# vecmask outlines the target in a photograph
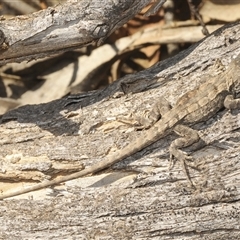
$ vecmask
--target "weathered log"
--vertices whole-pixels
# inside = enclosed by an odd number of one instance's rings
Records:
[[[72,0],[68,0],[67,2],[32,14],[16,17],[7,20],[3,19],[0,20],[0,65],[10,62],[20,62],[24,60],[30,60],[43,57],[62,52],[82,47],[95,42],[101,44],[112,32],[120,27],[142,10],[152,0],[119,0],[111,1],[87,0],[80,1]]]
[[[59,186],[1,201],[0,208],[0,236],[5,239],[25,238],[30,239],[38,238],[45,239],[65,239],[70,237],[80,239],[239,239],[240,213],[240,110],[229,112],[225,109],[209,120],[193,127],[199,130],[203,141],[200,149],[191,148],[187,149],[194,159],[195,168],[189,168],[190,177],[198,189],[192,189],[188,184],[180,163],[176,162],[174,169],[168,170],[169,158],[168,147],[172,140],[178,137],[172,134],[117,164],[106,172],[68,182]],[[0,128],[1,136],[1,188],[3,193],[29,185],[76,171],[83,165],[89,166],[101,160],[110,152],[121,148],[138,137],[141,132],[116,120],[133,112],[140,113],[151,109],[158,97],[163,95],[174,105],[177,99],[186,92],[207,80],[209,75],[219,75],[218,71],[214,65],[218,58],[227,67],[232,58],[240,52],[240,23],[236,23],[223,27],[190,48],[174,57],[159,63],[147,70],[121,78],[104,90],[68,97],[45,104],[23,106],[2,116]]]

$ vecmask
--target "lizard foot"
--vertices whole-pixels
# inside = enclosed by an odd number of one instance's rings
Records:
[[[175,146],[170,146],[170,150],[169,148],[170,153],[170,157],[169,170],[173,168],[175,163],[174,159],[180,161],[183,170],[187,179],[191,186],[195,188],[195,186],[192,181],[189,175],[189,173],[187,169],[187,167],[189,164],[185,162],[193,162],[193,160],[192,156],[187,155],[186,153],[181,150],[174,147]],[[190,165],[191,167],[191,164]]]
[[[176,139],[171,143],[169,150],[170,152],[170,165],[171,169],[174,165],[173,157],[174,158],[180,161],[182,165],[183,170],[190,185],[194,187],[194,185],[191,180],[186,166],[193,166],[193,158],[181,150],[179,149],[182,148],[187,147],[198,141],[199,141],[199,136],[197,131],[186,126],[181,124],[177,124],[179,125],[175,126],[174,131],[176,133],[181,137]]]
[[[172,147],[171,146],[169,150],[170,152],[170,157],[169,170],[170,170],[174,167],[176,159],[177,160],[192,161],[193,161],[193,158],[184,152],[178,149]]]

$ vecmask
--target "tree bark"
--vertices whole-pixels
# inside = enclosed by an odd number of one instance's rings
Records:
[[[199,132],[202,139],[201,148],[197,150],[193,147],[187,149],[194,159],[195,168],[188,168],[190,176],[197,189],[190,188],[179,162],[169,171],[169,143],[178,136],[171,134],[157,142],[99,174],[71,181],[61,185],[2,201],[0,205],[0,234],[3,239],[35,238],[48,239],[65,239],[70,237],[79,239],[239,239],[240,213],[240,143],[240,110],[230,111],[224,110],[219,112],[209,120],[194,126]],[[185,51],[172,58],[161,62],[147,70],[121,78],[105,89],[80,95],[71,96],[45,104],[23,106],[2,116],[0,128],[1,136],[1,187],[2,193],[16,189],[77,171],[82,165],[89,166],[103,159],[110,152],[120,149],[138,137],[142,133],[118,120],[132,113],[141,114],[151,109],[159,96],[163,96],[174,104],[180,96],[208,79],[210,75],[218,75],[220,70],[214,66],[217,58],[227,67],[232,58],[240,53],[240,23],[235,23],[223,27]]]
[[[78,48],[88,45],[94,42],[101,44],[112,32],[120,27],[142,10],[152,0],[128,0],[106,1],[107,4],[102,1],[96,0],[70,0],[65,3],[29,15],[16,17],[7,20],[1,19],[0,22],[0,64],[2,65],[11,62],[20,62],[24,60],[31,60],[44,57],[61,52]]]

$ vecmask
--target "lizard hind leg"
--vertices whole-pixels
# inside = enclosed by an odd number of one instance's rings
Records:
[[[133,126],[138,130],[148,129],[152,127],[162,116],[168,112],[169,112],[172,107],[168,101],[163,97],[159,97],[158,100],[153,106],[151,110],[152,111],[147,111],[135,114],[134,113],[129,115],[129,116],[123,118],[123,117],[118,118],[117,117],[118,121],[123,122],[123,123],[128,125]]]
[[[197,131],[188,127],[184,125],[178,124],[180,125],[175,126],[174,131],[175,132],[181,137],[177,139],[172,142],[169,149],[170,155],[170,165],[169,167],[170,169],[174,166],[174,162],[173,158],[180,161],[184,172],[187,178],[187,179],[192,186],[194,186],[189,176],[186,166],[189,165],[185,162],[193,159],[192,158],[192,157],[188,155],[179,148],[182,148],[187,147],[199,141],[199,136]]]
[[[172,107],[168,101],[163,97],[159,97],[158,101],[154,104],[151,111],[147,112],[146,113],[139,116],[135,116],[134,118],[138,124],[139,125],[138,129],[148,129],[154,125],[162,116],[168,112],[169,112]]]

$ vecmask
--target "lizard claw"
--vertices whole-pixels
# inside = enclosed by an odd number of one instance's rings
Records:
[[[190,156],[184,152],[178,149],[174,148],[170,148],[170,158],[169,169],[172,169],[175,163],[174,159],[182,161],[193,161],[193,160],[192,156]]]
[[[175,163],[174,159],[179,160],[181,162],[182,166],[183,169],[188,181],[189,182],[191,186],[195,188],[195,187],[190,178],[186,166],[188,166],[187,161],[191,161],[192,163],[193,159],[192,156],[190,156],[184,152],[179,149],[173,147],[171,148],[170,149],[170,158],[169,169],[170,171],[173,167]]]

